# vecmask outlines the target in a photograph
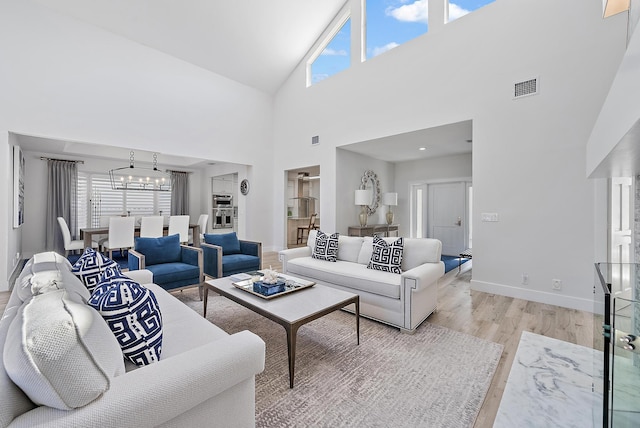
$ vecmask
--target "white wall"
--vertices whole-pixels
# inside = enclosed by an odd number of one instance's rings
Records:
[[[336,214],[336,226],[334,230],[346,235],[350,226],[359,226],[359,214],[362,207],[355,205],[355,190],[360,188],[362,177],[366,170],[372,170],[377,176],[380,187],[380,200],[383,193],[394,191],[395,187],[394,176],[394,164],[338,148],[336,160],[336,181],[337,185],[335,195],[337,209]],[[386,224],[385,215],[387,207],[381,206],[381,199],[378,208],[374,214],[368,217],[367,224]],[[323,226],[323,230],[329,234],[334,231]]]
[[[65,140],[100,144],[251,165],[251,173],[260,178],[252,180],[252,193],[246,197],[250,213],[254,207],[261,207],[260,215],[251,217],[247,231],[251,238],[268,243],[273,241],[272,211],[264,208],[270,206],[273,200],[272,129],[272,97],[266,94],[100,29],[59,14],[28,1],[6,0],[0,6],[0,91],[3,95],[0,105],[0,153],[7,164],[10,151],[8,132]],[[0,210],[0,290],[7,288],[11,261],[8,253],[16,251],[16,232],[12,230],[8,210]],[[11,201],[13,191],[8,186],[0,186],[0,200]],[[11,180],[11,168],[3,168],[6,183]]]
[[[591,310],[596,224],[594,183],[587,180],[585,172],[587,139],[625,48],[625,20],[620,15],[603,21],[599,2],[541,0],[533,2],[496,2],[364,63],[352,63],[351,68],[306,89],[304,62],[300,64],[276,95],[274,131],[276,169],[298,164],[311,157],[322,167],[323,185],[337,193],[333,200],[342,200],[341,192],[349,192],[332,172],[336,164],[334,147],[469,119],[473,119],[474,246],[473,289],[565,306]],[[539,77],[539,94],[513,101],[513,83]],[[323,224],[339,222],[339,214],[323,189]],[[483,212],[498,212],[500,223],[482,223],[479,216]],[[551,279],[563,280],[562,292],[552,292]],[[312,135],[320,135],[320,147],[309,146]],[[529,274],[529,286],[520,285],[522,272]],[[350,1],[350,7],[358,7],[359,1]]]

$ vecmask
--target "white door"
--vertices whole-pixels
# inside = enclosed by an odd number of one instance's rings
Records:
[[[631,263],[632,247],[632,225],[633,191],[632,178],[628,177],[611,178],[610,197],[610,240],[609,260],[612,264],[612,292],[618,297],[631,298],[631,285],[630,270],[619,264],[626,264]]]
[[[442,254],[456,256],[466,249],[465,240],[465,236],[466,212],[465,208],[466,192],[466,185],[463,181],[462,182],[449,183],[429,184],[428,189],[428,213],[429,235],[428,237],[438,239],[442,242]]]

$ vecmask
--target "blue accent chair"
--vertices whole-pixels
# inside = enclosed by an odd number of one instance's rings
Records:
[[[171,291],[198,286],[199,292],[201,299],[203,289],[201,284],[204,280],[203,267],[203,250],[199,248],[180,244],[180,238],[179,234],[153,238],[136,237],[134,249],[128,251],[128,264],[129,270],[147,269],[153,273],[153,282],[166,290]]]
[[[223,234],[204,234],[204,242],[200,244],[203,251],[204,263],[204,273],[213,278],[219,278],[224,277],[238,273],[261,270],[262,256],[262,246],[260,242],[249,241],[245,240],[239,240],[235,232]]]

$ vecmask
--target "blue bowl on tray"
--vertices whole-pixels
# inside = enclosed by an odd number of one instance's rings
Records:
[[[285,281],[278,281],[273,284],[268,284],[261,281],[257,281],[253,283],[253,291],[257,293],[261,294],[265,296],[269,296],[285,291]]]

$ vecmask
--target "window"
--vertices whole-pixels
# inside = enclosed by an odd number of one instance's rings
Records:
[[[427,32],[427,0],[408,1],[404,0],[366,0],[366,58],[370,59],[398,46]]]
[[[112,190],[109,176],[105,174],[92,174],[84,172],[78,172],[78,227],[95,227],[99,226],[101,216],[109,216],[130,215],[134,216],[153,215],[170,215],[171,192],[120,190]]]
[[[333,36],[329,38],[329,41],[316,57],[311,60],[308,72],[308,86],[315,84],[337,73],[350,67],[351,47],[351,20],[347,15],[344,20],[337,26],[338,30]]]
[[[477,10],[484,6],[493,2],[495,0],[449,0],[449,14],[448,23],[473,11]]]

